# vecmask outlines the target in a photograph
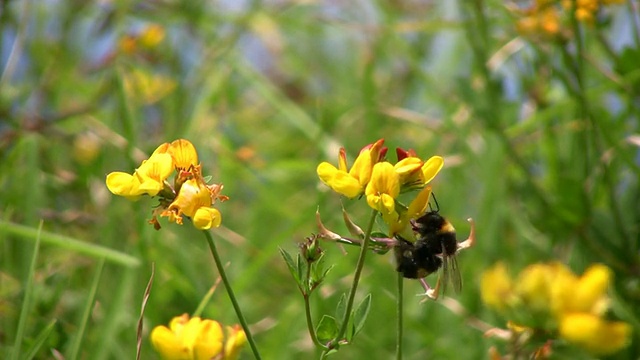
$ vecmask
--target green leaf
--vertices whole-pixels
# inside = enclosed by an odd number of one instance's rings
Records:
[[[301,289],[305,289],[302,285],[301,278],[299,277],[297,267],[293,260],[291,256],[287,251],[282,248],[278,248],[291,274],[300,288]]]
[[[361,331],[363,327],[367,317],[369,313],[371,301],[371,294],[368,294],[360,303],[357,307],[354,312],[353,319],[353,329],[352,336],[354,336]]]
[[[312,264],[311,274],[311,278],[312,290],[324,281],[325,277],[334,266],[332,265],[325,269],[325,262],[326,264],[325,258],[323,253],[317,261]]]
[[[309,294],[309,279],[307,278],[307,274],[306,272],[308,264],[307,263],[300,255],[301,254],[297,254],[296,259],[296,261],[297,275],[300,280],[300,284],[302,285],[302,289],[304,289],[305,293]]]
[[[324,343],[333,340],[337,336],[338,332],[338,325],[335,318],[328,315],[324,315],[317,326],[316,331],[317,337],[319,341]]]

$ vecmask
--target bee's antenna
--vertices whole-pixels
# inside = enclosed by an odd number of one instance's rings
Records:
[[[436,198],[434,193],[432,191],[431,195],[435,203],[436,208],[435,212],[439,212],[439,205]],[[432,207],[431,208],[431,203],[429,203],[429,207],[431,211],[434,211]]]

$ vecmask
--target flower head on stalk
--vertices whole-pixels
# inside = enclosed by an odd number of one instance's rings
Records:
[[[163,325],[155,327],[151,333],[151,341],[156,350],[164,360],[208,360],[212,359],[223,360],[235,360],[246,340],[243,330],[237,325],[226,328],[226,337],[221,325],[217,321],[195,317],[190,318],[187,313],[170,320],[169,327]]]
[[[148,160],[143,161],[141,165],[132,175],[120,172],[113,172],[108,175],[106,181],[107,186],[112,193],[134,200],[138,199],[143,195],[158,196],[160,203],[153,211],[153,218],[149,221],[157,229],[161,228],[156,216],[166,217],[172,222],[182,224],[184,215],[191,218],[195,227],[203,230],[219,226],[221,222],[221,215],[219,211],[212,207],[216,200],[224,201],[229,198],[221,194],[223,184],[214,184],[208,185],[203,177],[196,150],[192,143],[184,139],[178,140],[160,145],[154,152]],[[175,171],[173,184],[168,183],[168,178]]]
[[[606,293],[611,277],[611,271],[605,265],[595,264],[588,268],[582,276],[577,276],[563,264],[557,262],[533,264],[521,271],[516,280],[512,280],[503,264],[499,263],[482,275],[481,286],[482,299],[489,306],[495,309],[517,323],[520,328],[528,329],[533,333],[545,333],[552,334],[588,351],[595,355],[608,355],[620,350],[629,344],[632,328],[625,322],[608,320],[605,316],[610,301]]]
[[[361,150],[350,170],[347,166],[346,153],[344,148],[340,148],[338,159],[338,168],[327,162],[320,163],[317,168],[317,173],[321,181],[327,185],[336,192],[349,198],[353,198],[362,194],[371,177],[373,167],[384,155],[387,149],[382,147],[384,143],[384,139],[380,139],[374,143],[368,145]]]

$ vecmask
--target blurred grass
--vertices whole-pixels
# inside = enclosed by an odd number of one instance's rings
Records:
[[[328,228],[342,229],[339,198],[319,183],[314,169],[320,161],[336,162],[338,146],[345,146],[351,161],[362,146],[384,136],[389,147],[413,148],[423,157],[441,153],[447,162],[433,185],[442,209],[463,238],[470,231],[465,219],[473,216],[478,226],[479,246],[459,256],[465,286],[458,299],[472,315],[500,327],[506,325],[480,303],[478,278],[483,269],[499,259],[518,269],[532,262],[559,259],[579,273],[592,262],[604,262],[615,271],[616,316],[638,325],[640,295],[638,149],[639,84],[637,19],[628,14],[636,3],[609,9],[610,25],[582,28],[585,61],[578,67],[573,47],[528,41],[516,36],[513,19],[500,2],[246,2],[165,1],[67,2],[4,1],[0,5],[0,62],[0,212],[0,354],[10,353],[20,320],[26,320],[22,352],[40,341],[41,330],[53,326],[36,358],[52,358],[52,348],[67,355],[78,345],[78,358],[99,359],[133,358],[137,319],[152,261],[156,264],[156,279],[145,313],[145,332],[185,312],[192,313],[218,277],[204,241],[196,229],[166,224],[158,233],[147,224],[154,201],[129,202],[108,193],[103,180],[110,171],[131,171],[158,145],[184,136],[195,144],[206,172],[222,183],[231,200],[220,205],[224,227],[213,232],[248,321],[255,326],[257,342],[265,359],[300,359],[314,353],[303,319],[303,302],[278,252],[278,246],[294,252],[297,242],[316,230],[314,214],[318,205]],[[437,302],[418,303],[419,283],[406,282],[404,358],[486,359],[489,347],[497,344]],[[370,316],[355,344],[341,350],[339,358],[392,358],[395,347],[395,274],[391,256],[369,256],[356,303],[370,292],[373,296]],[[312,303],[316,324],[323,313],[332,313],[342,293],[347,291],[358,252],[326,245],[327,262],[336,266]],[[124,51],[120,43],[127,36],[137,37],[149,24],[161,25],[167,36],[156,45]],[[202,314],[228,324],[236,323],[235,314],[220,288]],[[88,292],[100,267],[100,258],[115,255],[127,261],[106,262],[96,289],[95,302],[84,324]],[[29,267],[35,231],[41,219],[45,223],[31,288]],[[342,200],[356,221],[364,222],[368,212],[362,201]],[[640,353],[637,325],[632,346],[611,358],[638,359]],[[26,319],[19,317],[26,291],[33,291],[33,307]],[[148,75],[141,86],[128,87],[136,70]],[[500,50],[512,40],[521,47],[503,56]],[[149,342],[143,341],[143,358],[155,358]]]

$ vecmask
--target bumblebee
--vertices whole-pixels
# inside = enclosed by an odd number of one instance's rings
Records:
[[[412,222],[413,230],[416,235],[416,242],[411,242],[397,235],[394,250],[397,265],[396,270],[406,278],[419,279],[425,288],[427,296],[437,297],[440,285],[442,283],[442,292],[445,292],[447,285],[451,284],[456,292],[461,292],[462,282],[457,262],[456,255],[459,250],[472,246],[475,241],[473,222],[471,233],[468,240],[458,244],[454,227],[444,217],[439,214],[439,208],[436,200],[436,210],[430,210]],[[436,272],[442,269],[435,289],[431,289],[424,279],[428,275]]]

